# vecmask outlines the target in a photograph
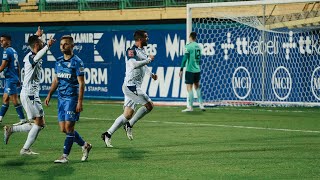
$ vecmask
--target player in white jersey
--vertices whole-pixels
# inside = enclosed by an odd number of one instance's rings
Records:
[[[6,126],[4,134],[5,138],[5,142],[7,145],[10,135],[14,132],[18,132],[29,131],[27,139],[23,147],[20,152],[21,155],[33,155],[38,154],[30,150],[30,146],[34,143],[40,131],[45,125],[44,114],[40,98],[39,99],[40,82],[40,78],[42,67],[42,58],[43,56],[53,44],[55,40],[51,39],[49,40],[46,46],[39,37],[42,36],[43,31],[39,28],[36,35],[30,36],[28,40],[28,43],[31,49],[31,51],[26,55],[24,59],[24,63],[25,75],[23,80],[23,84],[20,96],[21,101],[24,108],[27,114],[28,120],[34,120],[34,123],[28,123],[12,127]]]
[[[133,139],[132,130],[133,125],[140,119],[145,115],[150,112],[153,108],[153,104],[151,100],[147,94],[141,90],[141,85],[145,74],[148,74],[152,79],[157,80],[157,74],[152,74],[146,65],[154,60],[154,56],[148,56],[144,50],[144,46],[147,46],[148,39],[148,35],[146,31],[139,30],[134,33],[135,45],[127,50],[126,71],[126,75],[122,86],[122,90],[125,96],[124,109],[123,114],[118,117],[110,128],[105,132],[101,136],[105,143],[107,147],[113,147],[111,144],[111,137],[114,132],[120,127],[124,124],[124,127],[126,131],[127,137],[131,140]],[[136,104],[144,105],[138,109],[134,115]]]

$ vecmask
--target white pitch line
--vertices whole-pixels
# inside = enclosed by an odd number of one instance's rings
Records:
[[[293,129],[275,128],[269,128],[259,127],[241,126],[229,125],[217,124],[213,124],[195,123],[191,123],[177,122],[159,121],[153,121],[147,120],[143,122],[152,123],[159,123],[170,124],[183,125],[202,126],[221,127],[230,128],[247,129],[262,130],[279,131],[290,132],[294,132],[313,133],[320,133],[320,131],[310,130],[303,130]],[[114,121],[115,119],[100,118],[84,117],[83,116],[79,118],[81,119],[98,120]],[[57,118],[57,116],[53,115],[45,115],[46,117],[50,117]],[[11,115],[15,115],[13,114],[8,114]]]
[[[145,122],[162,123],[168,124],[185,125],[203,126],[221,127],[234,128],[247,129],[264,130],[280,131],[291,132],[298,132],[315,133],[320,133],[320,131],[308,130],[301,130],[291,129],[273,128],[256,127],[244,126],[237,126],[231,125],[213,124],[209,124],[195,123],[191,123],[175,122],[157,121],[147,121]]]

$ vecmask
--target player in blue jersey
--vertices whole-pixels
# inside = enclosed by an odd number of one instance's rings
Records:
[[[18,88],[20,85],[20,79],[19,81],[20,73],[20,69],[17,52],[11,46],[11,36],[7,35],[2,35],[0,38],[1,47],[4,48],[2,59],[2,63],[0,67],[0,72],[4,72],[5,79],[4,82],[5,87],[4,85],[3,103],[0,112],[0,122],[1,124],[2,120],[6,113],[9,107],[9,101],[11,100],[13,103],[20,119],[20,122],[19,122],[13,125],[17,125],[25,123],[26,121],[23,111],[22,106],[19,101],[18,94]]]
[[[60,130],[67,135],[64,144],[63,155],[58,159],[53,162],[58,163],[68,163],[68,156],[71,150],[72,145],[75,142],[82,147],[83,155],[81,159],[82,161],[86,161],[88,157],[89,152],[92,147],[92,145],[84,141],[79,134],[75,129],[75,124],[79,119],[80,113],[83,109],[82,104],[83,100],[85,83],[84,82],[84,65],[82,61],[78,56],[73,53],[74,42],[71,36],[66,35],[61,38],[60,45],[60,49],[64,56],[58,58],[55,66],[55,70],[56,76],[53,81],[50,90],[46,99],[45,98],[45,103],[48,107],[52,94],[58,89],[58,118]]]

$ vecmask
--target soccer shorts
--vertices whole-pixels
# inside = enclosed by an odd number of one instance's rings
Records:
[[[73,100],[69,99],[58,98],[58,120],[59,122],[68,121],[78,121],[80,116],[80,113],[76,112],[77,102],[77,100]]]
[[[134,110],[135,110],[136,104],[139,104],[144,105],[151,101],[151,100],[148,95],[139,88],[138,88],[135,86],[127,86],[123,85],[122,88],[123,92],[125,96],[124,108],[125,107],[129,107]]]
[[[189,84],[198,83],[200,80],[200,72],[196,73],[186,71],[185,74],[185,84]]]
[[[21,94],[20,97],[20,99],[24,109],[25,109],[27,116],[28,119],[31,120],[37,117],[43,117],[44,115],[44,113],[40,98],[38,97],[40,96],[31,95]]]
[[[18,94],[18,86],[17,88],[18,82],[14,81],[13,81],[10,79],[5,79],[5,84],[4,93],[8,94],[9,95]]]

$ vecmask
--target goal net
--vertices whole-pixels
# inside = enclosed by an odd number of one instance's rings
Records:
[[[252,105],[256,104],[271,105],[283,105],[316,106],[320,105],[320,25],[320,1],[306,0],[279,0],[277,1],[254,1],[219,3],[187,4],[187,36],[193,31],[197,32],[198,36],[197,42],[202,46],[203,52],[201,64],[201,84],[204,101],[208,104],[237,105]]]

